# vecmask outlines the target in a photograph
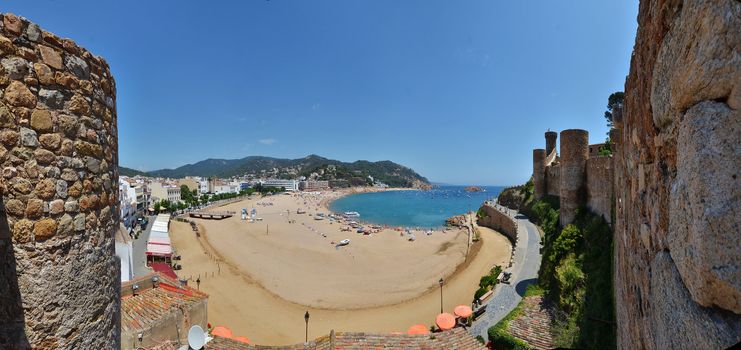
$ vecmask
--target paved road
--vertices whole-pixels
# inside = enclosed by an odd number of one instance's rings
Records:
[[[133,267],[134,277],[144,276],[152,271],[146,265],[146,246],[154,220],[157,216],[150,216],[146,218],[148,218],[149,222],[146,229],[140,233],[139,238],[134,240],[132,244],[133,248]]]
[[[518,229],[516,247],[514,253],[513,266],[506,271],[512,272],[511,284],[497,284],[493,294],[487,302],[486,312],[477,319],[469,329],[472,335],[476,336],[480,335],[487,340],[487,330],[501,320],[517,306],[525,292],[527,286],[536,282],[541,260],[540,247],[540,237],[536,226],[529,221],[525,216],[503,207],[496,206],[499,210],[508,214],[516,220]]]

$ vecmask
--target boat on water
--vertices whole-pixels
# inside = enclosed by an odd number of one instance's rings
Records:
[[[343,214],[347,217],[360,217],[360,214],[358,212],[354,211],[348,211]]]

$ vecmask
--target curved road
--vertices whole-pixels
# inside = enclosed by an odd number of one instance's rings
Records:
[[[540,237],[537,227],[525,216],[507,208],[494,204],[494,208],[512,217],[517,222],[517,238],[513,260],[513,266],[505,270],[512,273],[510,284],[497,283],[492,295],[486,303],[486,311],[473,324],[469,329],[470,333],[474,336],[481,336],[487,340],[487,330],[499,322],[517,306],[525,292],[527,286],[536,282],[541,260],[540,247]]]

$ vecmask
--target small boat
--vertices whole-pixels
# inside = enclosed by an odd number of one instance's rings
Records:
[[[360,217],[360,214],[358,212],[354,211],[347,211],[349,212],[344,212],[344,215],[348,217]]]
[[[350,241],[349,239],[344,239],[340,241],[337,245],[338,246],[344,246],[349,245]]]
[[[317,216],[319,215],[315,216],[314,215],[314,220],[324,220],[324,217],[322,216]]]

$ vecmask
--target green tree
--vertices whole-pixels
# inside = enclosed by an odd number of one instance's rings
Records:
[[[613,124],[613,119],[617,113],[621,113],[617,110],[622,110],[623,103],[624,97],[624,92],[620,91],[619,92],[615,92],[611,94],[608,98],[607,111],[605,111],[604,116],[607,122],[608,128],[612,128]]]
[[[154,207],[155,212],[158,213],[159,213],[162,208],[162,207],[159,201],[157,202],[155,202]]]
[[[581,264],[572,252],[565,257],[555,269],[559,290],[559,303],[565,311],[570,312],[578,313],[581,307],[585,291],[584,287],[585,281],[585,275],[581,268]]]

